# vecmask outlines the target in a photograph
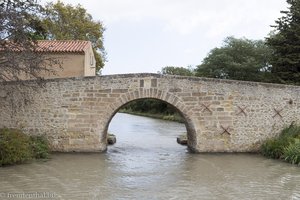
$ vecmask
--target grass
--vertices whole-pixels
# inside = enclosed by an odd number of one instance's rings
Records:
[[[277,137],[272,139],[268,139],[262,146],[261,148],[261,152],[264,156],[275,159],[281,159],[291,163],[294,164],[300,165],[300,126],[294,125],[292,123],[292,125],[282,130],[281,134]]]
[[[284,148],[283,155],[284,159],[289,162],[293,164],[298,164],[299,166],[300,162],[300,139],[295,139],[294,143],[290,143],[287,147]]]

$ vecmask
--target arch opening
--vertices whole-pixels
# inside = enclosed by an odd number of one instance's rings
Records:
[[[192,120],[188,115],[182,108],[185,108],[178,101],[176,105],[172,104],[170,101],[159,99],[161,98],[149,97],[143,97],[141,98],[135,98],[119,104],[113,108],[113,111],[109,117],[108,116],[107,122],[105,126],[104,133],[105,138],[107,137],[109,126],[111,122],[115,115],[121,111],[125,112],[124,111],[124,109],[133,108],[134,105],[136,107],[135,108],[131,114],[137,114],[133,112],[140,110],[138,109],[144,109],[144,111],[149,113],[149,109],[151,109],[154,114],[161,105],[163,110],[162,116],[164,114],[171,114],[180,120],[184,125],[186,130],[187,138],[187,142],[188,150],[191,152],[197,152],[197,140],[196,133]],[[152,102],[159,104],[157,106],[157,104],[151,107]],[[176,142],[176,138],[174,138],[174,142]],[[144,108],[142,104],[144,104]]]

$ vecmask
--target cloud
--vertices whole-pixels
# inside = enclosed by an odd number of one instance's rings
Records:
[[[61,1],[75,5],[79,3],[92,15],[94,19],[102,21],[106,27],[104,43],[108,54],[108,61],[104,69],[104,74],[136,72],[155,72],[163,67],[168,65],[183,66],[200,64],[202,60],[211,49],[221,45],[223,40],[228,36],[243,37],[251,39],[263,39],[273,29],[270,27],[280,15],[280,10],[285,10],[287,5],[285,0],[253,0],[249,1],[245,0],[61,0]]]
[[[180,34],[187,35],[200,30],[208,36],[212,37],[236,31],[231,30],[238,29],[247,30],[250,25],[256,25],[259,27],[263,22],[272,23],[279,15],[278,8],[282,8],[286,7],[286,3],[282,0],[252,0],[250,1],[238,0],[155,0],[76,0],[62,0],[65,2],[73,4],[81,3],[95,18],[102,20],[108,27],[111,24],[124,21],[137,22],[147,19],[160,20],[164,23],[164,31],[176,32]]]

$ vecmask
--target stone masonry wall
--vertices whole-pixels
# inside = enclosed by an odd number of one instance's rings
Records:
[[[128,74],[126,75],[112,75],[106,76],[47,80],[43,88],[34,88],[18,86],[15,82],[0,86],[0,127],[20,128],[29,134],[45,134],[51,142],[53,151],[104,151],[106,147],[106,133],[111,119],[120,107],[133,100],[143,98],[156,98],[172,104],[185,118],[188,135],[188,144],[191,149],[198,152],[250,152],[257,151],[260,145],[265,139],[276,136],[283,127],[295,123],[300,123],[300,87],[283,85],[211,79],[192,77],[168,76],[156,74]],[[15,86],[22,89],[15,90]]]

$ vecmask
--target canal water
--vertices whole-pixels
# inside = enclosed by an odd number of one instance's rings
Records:
[[[176,143],[176,136],[185,132],[184,124],[118,113],[113,119],[109,127],[109,131],[117,136],[117,144],[109,147],[107,153],[59,154],[54,154],[51,160],[44,162],[37,162],[9,167],[0,168],[0,199],[64,199],[68,200],[85,199],[107,199],[111,200],[126,199],[203,199],[239,200],[244,199],[274,200],[278,199],[289,200],[300,199],[300,168],[280,161],[271,160],[255,154],[194,154],[188,153],[187,148]]]

